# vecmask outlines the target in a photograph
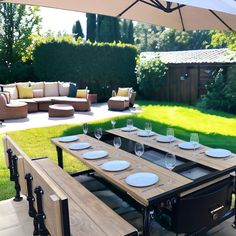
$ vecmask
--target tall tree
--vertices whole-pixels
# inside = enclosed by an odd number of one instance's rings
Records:
[[[215,32],[215,34],[213,34],[211,44],[212,45],[215,47],[227,47],[231,49],[236,51],[236,33],[234,32]]]
[[[73,26],[72,31],[73,35],[76,40],[80,37],[83,38],[84,36],[82,29],[81,24],[79,20],[77,20]]]
[[[21,60],[25,53],[28,46],[32,44],[32,39],[31,35],[35,33],[39,33],[40,27],[41,19],[39,15],[39,7],[31,7],[23,5],[19,5],[7,3],[0,3],[0,20],[1,24],[0,29],[0,57],[1,63],[5,64],[10,65],[15,62]]]
[[[128,36],[127,38],[128,32],[128,25],[127,20],[124,19],[122,22],[121,33],[121,41],[125,43],[129,42],[128,41]]]
[[[87,31],[86,40],[91,40],[89,41],[94,42],[96,38],[96,14],[86,13],[87,21]]]
[[[128,32],[127,31],[128,37],[128,43],[130,44],[134,44],[134,35],[133,22],[131,21],[129,21]]]
[[[98,15],[97,20],[97,41],[102,42],[118,42],[120,39],[119,19],[113,17],[101,15]]]

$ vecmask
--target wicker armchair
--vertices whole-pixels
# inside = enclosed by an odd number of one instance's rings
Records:
[[[28,108],[26,103],[20,102],[9,102],[8,97],[8,95],[4,93],[0,93],[0,120],[16,119],[21,118],[26,118],[28,114]]]

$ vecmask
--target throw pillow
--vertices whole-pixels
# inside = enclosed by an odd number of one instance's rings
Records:
[[[9,92],[10,94],[10,98],[13,99],[18,99],[18,93],[17,89],[16,84],[10,84],[6,85],[2,85],[3,91],[4,92]]]
[[[70,83],[68,82],[58,82],[59,86],[59,95],[62,96],[68,96],[69,92]]]
[[[33,91],[31,87],[25,87],[21,85],[18,85],[17,83],[18,94],[19,92],[19,97],[20,99],[27,98],[25,99],[29,98],[33,98]]]
[[[39,98],[43,97],[44,94],[43,89],[34,89],[33,92],[33,97],[35,98]]]
[[[76,84],[72,83],[70,83],[69,90],[68,98],[69,97],[76,97],[77,89],[77,88]]]
[[[31,86],[33,90],[42,89],[44,89],[44,82],[30,82],[30,88]]]
[[[129,97],[129,90],[131,89],[127,88],[119,88],[118,91],[117,96],[123,96],[121,97],[125,96],[123,97]]]
[[[86,89],[78,89],[76,95],[77,98],[87,98],[88,92],[88,90]]]
[[[44,96],[46,97],[55,96],[59,96],[58,82],[44,82]]]

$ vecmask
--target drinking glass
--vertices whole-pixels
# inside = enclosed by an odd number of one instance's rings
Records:
[[[119,137],[114,137],[113,142],[114,147],[118,150],[120,148],[122,143],[121,140],[121,138]],[[118,151],[116,153],[116,157],[120,156],[119,155]]]
[[[83,133],[86,135],[88,132],[88,125],[89,124],[85,123],[83,125]]]
[[[194,150],[194,154],[195,156],[195,151],[199,143],[199,137],[197,133],[191,133],[190,138],[190,142],[192,143]]]
[[[165,157],[165,164],[166,168],[170,170],[171,171],[173,170],[176,165],[176,156],[174,154],[168,153],[167,153]],[[169,183],[173,183],[173,180],[170,176]]]
[[[167,127],[167,133],[166,134],[168,138],[170,144],[174,137],[174,129],[169,127],[168,129]]]
[[[140,143],[135,143],[135,153],[140,159],[141,157],[144,153],[144,145]],[[137,167],[140,168],[143,166],[140,164],[138,164]]]
[[[152,124],[148,122],[146,122],[145,125],[145,130],[149,136],[150,132],[151,134],[152,128]]]
[[[127,119],[127,128],[131,130],[133,127],[133,120],[131,119]]]
[[[95,137],[99,140],[101,139],[102,135],[102,128],[96,128],[94,132]]]
[[[116,120],[111,120],[112,128],[114,129],[115,128]]]

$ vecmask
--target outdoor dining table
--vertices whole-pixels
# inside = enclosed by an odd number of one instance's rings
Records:
[[[165,152],[173,153],[180,158],[214,170],[212,173],[201,178],[193,180],[174,171],[170,171],[163,167],[142,158],[139,158],[132,153],[119,149],[114,148],[112,145],[96,139],[88,135],[81,134],[75,136],[79,139],[72,143],[85,142],[91,144],[91,148],[80,150],[72,150],[68,147],[71,143],[60,142],[60,138],[53,138],[51,141],[56,147],[58,158],[58,165],[63,168],[63,151],[67,152],[90,168],[99,174],[108,181],[123,191],[142,207],[143,213],[143,235],[149,235],[149,231],[151,215],[154,206],[161,205],[169,199],[173,199],[177,194],[184,195],[215,183],[225,178],[236,170],[236,157],[234,154],[228,158],[214,158],[208,157],[203,153],[208,147],[202,146],[193,154],[193,150],[184,150],[179,148],[178,144],[182,141],[178,139],[171,143],[161,143],[156,141],[155,138],[159,134],[149,137],[139,137],[137,134],[138,130],[131,132],[124,132],[120,129],[113,129],[106,132],[109,134],[119,136],[128,140],[142,143],[146,146]],[[155,185],[144,187],[134,187],[127,184],[126,180],[127,176],[139,172],[150,172],[155,174],[159,177],[159,181]],[[131,165],[128,169],[117,172],[106,171],[101,168],[101,165],[110,160],[123,160],[128,161]],[[101,150],[106,151],[109,155],[101,159],[91,160],[85,159],[83,156],[87,151]],[[232,209],[228,217],[235,215],[235,209]],[[169,182],[170,177],[175,181]]]

